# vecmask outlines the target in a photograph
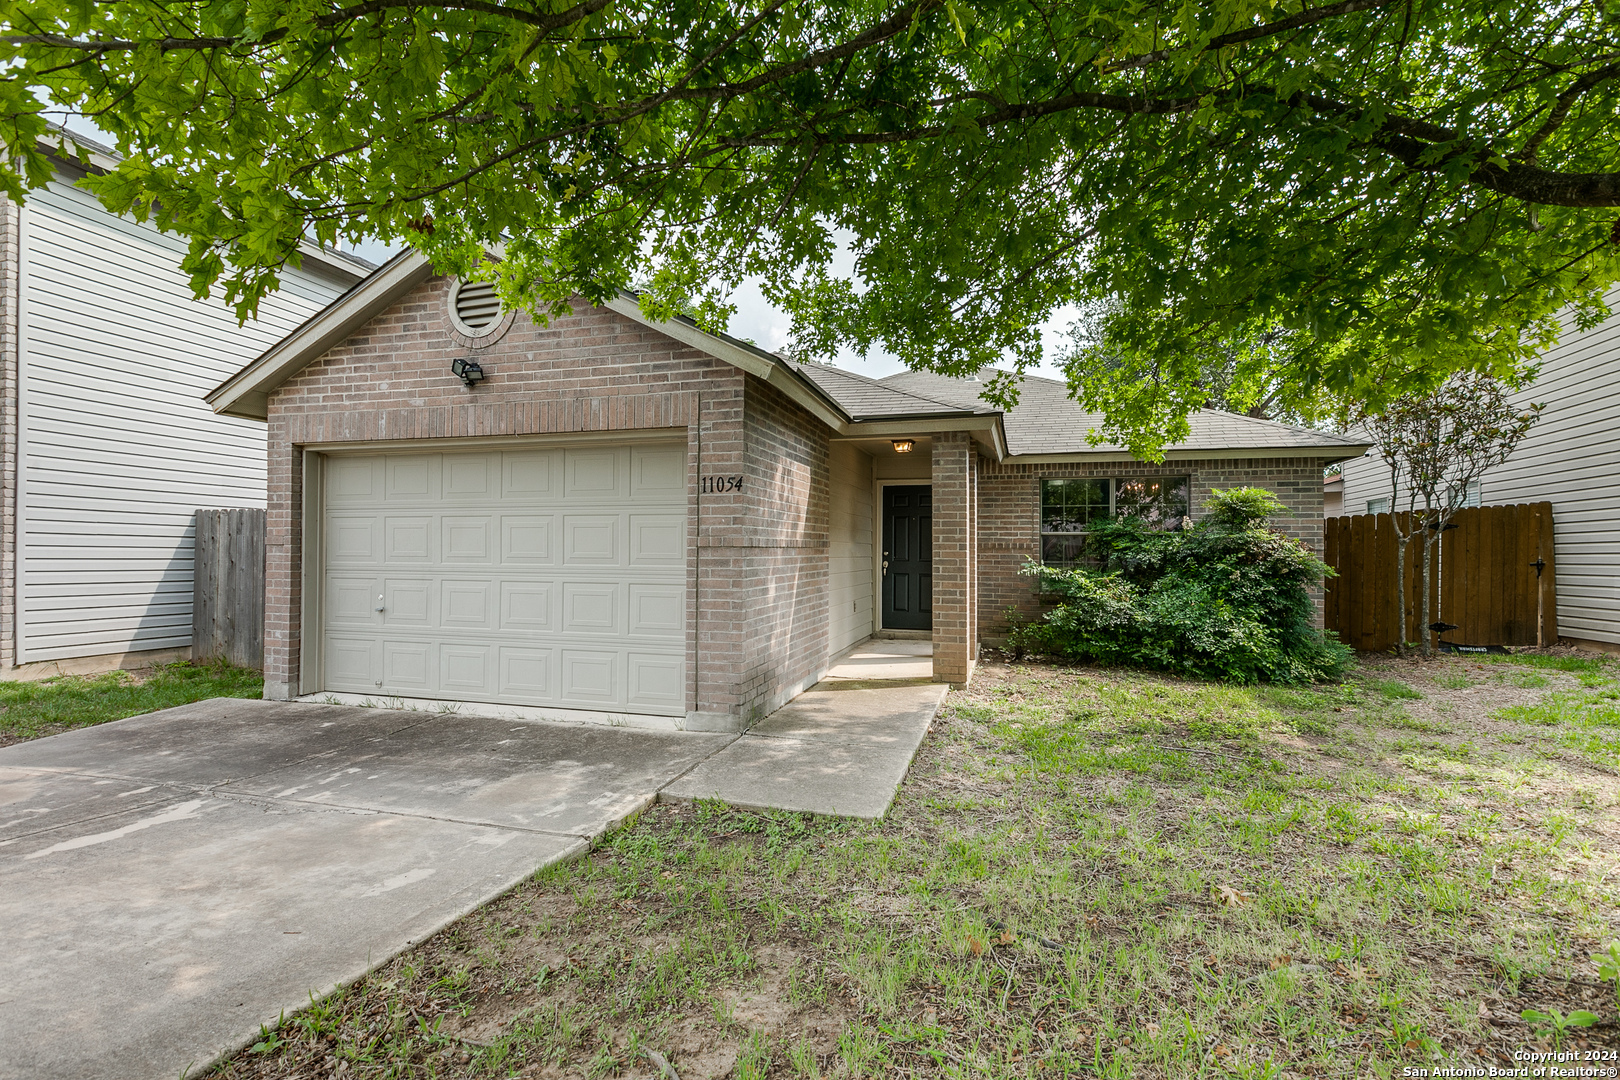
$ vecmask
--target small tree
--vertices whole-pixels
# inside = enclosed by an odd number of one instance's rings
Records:
[[[1377,441],[1377,448],[1390,473],[1390,511],[1396,534],[1396,597],[1401,626],[1397,639],[1405,639],[1406,553],[1413,539],[1421,537],[1420,649],[1424,656],[1432,654],[1430,597],[1434,552],[1443,531],[1466,501],[1468,490],[1487,470],[1506,461],[1537,420],[1543,405],[1531,404],[1522,409],[1507,398],[1513,387],[1482,373],[1455,374],[1433,392],[1399,397],[1378,414],[1365,413],[1359,418]],[[1403,485],[1407,499],[1405,524],[1398,512]],[[1404,640],[1398,640],[1397,651],[1404,653]]]

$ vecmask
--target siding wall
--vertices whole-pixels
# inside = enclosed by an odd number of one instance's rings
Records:
[[[846,443],[831,444],[830,568],[831,649],[835,654],[871,635],[874,623],[874,593],[873,586],[874,542],[872,458],[854,446]]]
[[[1620,460],[1620,317],[1619,313],[1591,331],[1578,331],[1566,315],[1561,340],[1545,354],[1541,374],[1535,384],[1515,397],[1517,401],[1544,403],[1542,417],[1508,462],[1482,477],[1481,504],[1494,505],[1551,501],[1554,515],[1559,631],[1563,636],[1620,645]],[[1388,498],[1388,471],[1376,456],[1345,463],[1345,513],[1365,513],[1368,499]],[[1620,312],[1620,288],[1606,297],[1612,311]]]
[[[282,289],[262,303],[259,319],[240,327],[220,298],[197,302],[179,265],[185,244],[148,226],[108,214],[92,197],[59,180],[31,195],[21,212],[19,343],[18,598],[13,664],[188,646],[191,640],[192,514],[197,508],[262,507],[266,501],[264,425],[215,415],[200,398],[212,388],[342,292],[349,282],[289,268],[282,276]]]

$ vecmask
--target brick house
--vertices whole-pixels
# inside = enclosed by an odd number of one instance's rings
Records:
[[[821,364],[798,364],[681,321],[653,323],[629,296],[537,326],[525,313],[502,312],[486,287],[436,275],[424,257],[403,253],[207,396],[215,411],[268,422],[269,506],[265,655],[267,697],[371,697],[478,702],[524,714],[696,729],[739,730],[815,683],[843,650],[877,633],[931,637],[935,680],[963,684],[1010,606],[1034,611],[1035,600],[1018,570],[1027,558],[1068,559],[1087,519],[1115,512],[1143,513],[1172,525],[1198,513],[1213,487],[1255,484],[1277,491],[1291,512],[1281,526],[1320,549],[1323,466],[1362,453],[1365,443],[1209,410],[1194,416],[1192,436],[1154,466],[1085,439],[1094,422],[1051,381],[1028,380],[1019,407],[1005,414],[979,400],[977,382],[908,373],[877,381]]]

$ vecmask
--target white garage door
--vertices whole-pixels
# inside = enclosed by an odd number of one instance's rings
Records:
[[[686,473],[684,445],[595,445],[556,448],[330,457],[326,468],[323,594],[323,683],[326,690],[679,716],[685,713]]]

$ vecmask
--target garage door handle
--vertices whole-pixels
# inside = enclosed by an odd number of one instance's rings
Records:
[[[385,609],[383,605],[383,596],[379,595],[378,600],[378,605],[375,610],[380,613],[384,611]]]

